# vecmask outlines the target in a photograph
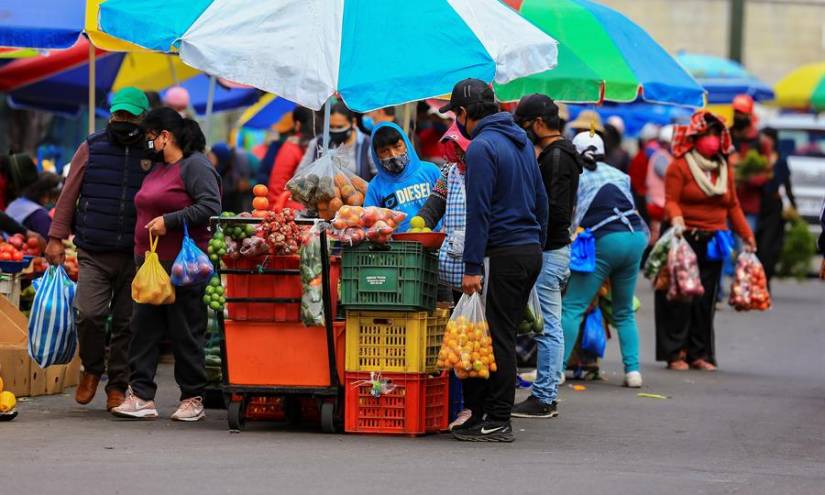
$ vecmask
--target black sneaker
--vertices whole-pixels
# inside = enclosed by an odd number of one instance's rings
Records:
[[[451,432],[469,429],[479,425],[482,421],[483,413],[479,413],[477,414],[472,414],[469,419],[462,423],[458,425],[456,425],[450,430]]]
[[[478,442],[499,442],[510,443],[514,441],[513,433],[510,421],[500,421],[486,420],[472,427],[453,431],[454,438],[461,441]]]
[[[552,418],[558,416],[557,406],[557,402],[555,401],[548,405],[542,402],[534,396],[532,394],[524,401],[514,406],[511,413],[511,417],[520,418]]]

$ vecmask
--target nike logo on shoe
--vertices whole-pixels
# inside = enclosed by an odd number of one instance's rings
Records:
[[[503,429],[504,427],[505,426],[501,426],[496,428],[490,429],[489,430],[483,427],[482,426],[481,433],[485,435],[493,433]]]

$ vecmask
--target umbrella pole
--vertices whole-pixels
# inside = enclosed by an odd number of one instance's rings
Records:
[[[331,97],[326,102],[324,108],[324,112],[323,143],[322,156],[327,154],[329,149],[330,129],[331,105]]]
[[[209,82],[208,94],[206,110],[205,125],[205,133],[207,141],[208,142],[210,138],[211,122],[216,86],[216,76],[212,75],[211,74]]]
[[[89,40],[88,44],[89,56],[89,79],[88,102],[88,133],[91,134],[95,132],[95,117],[96,107],[95,103],[96,97],[96,72],[95,49],[93,44]]]

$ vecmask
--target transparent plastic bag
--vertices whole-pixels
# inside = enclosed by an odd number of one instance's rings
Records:
[[[674,236],[671,240],[671,247],[668,255],[667,268],[669,272],[669,286],[667,296],[668,300],[689,302],[695,297],[700,297],[705,293],[700,277],[697,256],[687,241],[682,237]]]
[[[392,234],[406,217],[406,213],[379,207],[362,207],[345,205],[339,209],[331,223],[333,227],[333,234],[334,238],[348,245],[353,246],[359,244],[365,240],[379,244],[386,244],[390,239]]]
[[[175,302],[175,290],[168,275],[159,260],[156,250],[158,238],[149,233],[150,250],[145,253],[145,260],[142,266],[138,269],[131,286],[132,297],[134,301],[141,304],[158,305],[171,304]]]
[[[770,309],[772,304],[771,297],[768,290],[766,277],[763,266],[755,254],[748,252],[743,252],[738,256],[735,271],[734,279],[731,286],[729,304],[738,311],[744,311],[757,310],[762,311]]]
[[[207,254],[200,250],[196,244],[189,235],[187,223],[184,223],[184,234],[181,249],[172,266],[171,273],[171,283],[176,286],[181,287],[191,286],[205,284],[209,281],[214,273],[214,267]]]
[[[324,322],[322,263],[320,235],[320,224],[316,224],[308,233],[305,241],[300,250],[300,263],[301,279],[303,290],[301,306],[301,318],[304,326],[322,326]]]
[[[320,218],[331,220],[343,205],[358,206],[363,204],[367,189],[368,183],[340,164],[342,150],[336,149],[328,151],[325,155],[303,168],[298,170],[295,176],[287,183],[286,187],[291,193],[294,200],[306,206],[309,210],[317,212]]]
[[[455,369],[456,376],[461,379],[472,378],[489,378],[490,374],[497,371],[491,336],[485,316],[484,306],[478,293],[470,295],[464,294],[456,305],[446,328],[442,345],[438,357],[438,366],[442,369]]]
[[[654,280],[659,274],[662,269],[666,266],[670,249],[671,243],[674,233],[672,228],[666,231],[657,241],[652,248],[644,265],[644,276],[650,280]]]
[[[528,304],[524,312],[522,321],[519,325],[517,332],[518,335],[533,334],[538,335],[543,333],[544,323],[543,314],[541,309],[541,305],[535,285],[531,291],[528,301]]]

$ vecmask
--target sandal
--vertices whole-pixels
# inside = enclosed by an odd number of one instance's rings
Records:
[[[673,361],[668,362],[667,369],[678,371],[687,371],[689,368],[688,363],[682,359],[678,359]]]
[[[693,361],[689,366],[693,369],[709,372],[715,372],[718,368],[713,364],[703,359],[698,359]]]

